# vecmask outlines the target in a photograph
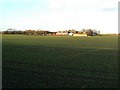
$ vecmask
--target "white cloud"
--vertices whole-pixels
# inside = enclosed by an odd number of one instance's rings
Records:
[[[64,1],[62,0],[48,0],[48,8],[51,9],[57,8],[61,8],[62,4],[63,6]]]
[[[106,0],[105,3],[102,4],[101,8],[117,8],[118,6],[118,1],[120,0]]]
[[[61,20],[64,20],[60,22],[65,24],[63,26],[67,25],[66,26],[66,27],[71,28],[79,29],[86,28],[93,28],[98,29],[102,32],[100,33],[107,33],[111,32],[112,33],[117,33],[118,31],[117,27],[118,28],[117,22],[118,18],[117,15],[118,0],[87,0],[49,0],[49,5],[53,8],[49,7],[54,15],[53,17],[57,17]],[[57,15],[54,14],[57,13]],[[56,19],[56,20],[60,21],[57,19]],[[51,22],[54,23],[56,22]],[[60,2],[57,2],[58,1]]]
[[[71,8],[77,8],[75,7],[80,8],[117,8],[118,0],[89,0],[91,1],[87,0],[48,0],[49,4],[49,6],[48,7],[52,9],[59,8],[64,8],[62,7]]]

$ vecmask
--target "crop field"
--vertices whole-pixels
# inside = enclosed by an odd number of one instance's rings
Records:
[[[3,35],[2,38],[2,75],[3,73],[2,80],[3,88],[58,88],[62,87],[67,88],[117,88],[118,86],[118,37],[116,36],[104,36],[82,37],[60,36],[38,36],[16,35]]]

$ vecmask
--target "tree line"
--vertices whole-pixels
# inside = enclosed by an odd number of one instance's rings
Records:
[[[3,31],[2,34],[14,34],[27,35],[46,35],[50,32],[49,31],[39,30],[35,31],[37,30],[27,30],[23,31],[17,30],[5,30],[7,31]]]
[[[85,33],[89,36],[93,36],[101,34],[99,33],[101,32],[94,29],[82,29],[81,31],[77,31],[74,29],[70,30],[68,30],[68,33],[78,34],[82,34]]]
[[[51,32],[46,30],[26,30],[24,31],[12,29],[7,29],[7,30],[2,32],[2,34],[14,34],[27,35],[40,35],[44,36],[49,35],[55,35],[57,32]],[[58,31],[58,32],[69,33],[77,34],[81,34],[85,33],[89,36],[99,35],[100,33],[101,32],[94,29],[83,29],[80,31],[74,30],[76,29],[70,29],[72,30]]]

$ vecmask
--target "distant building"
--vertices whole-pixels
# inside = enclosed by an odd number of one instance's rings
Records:
[[[69,36],[73,36],[73,33],[68,33]]]
[[[48,35],[56,35],[57,32],[48,32],[47,36]]]
[[[81,34],[73,34],[73,36],[76,36],[85,37],[89,36],[85,33]]]
[[[64,36],[69,34],[68,33],[67,31],[58,31],[56,34],[56,35],[60,36]]]

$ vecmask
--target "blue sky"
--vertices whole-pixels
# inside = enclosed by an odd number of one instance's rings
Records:
[[[12,28],[25,30],[26,29],[44,29],[52,31],[64,30],[69,29],[73,29],[80,30],[86,28],[86,29],[89,28],[99,30],[102,32],[100,33],[117,33],[118,31],[118,0],[1,0],[0,3],[0,27],[2,29]]]

